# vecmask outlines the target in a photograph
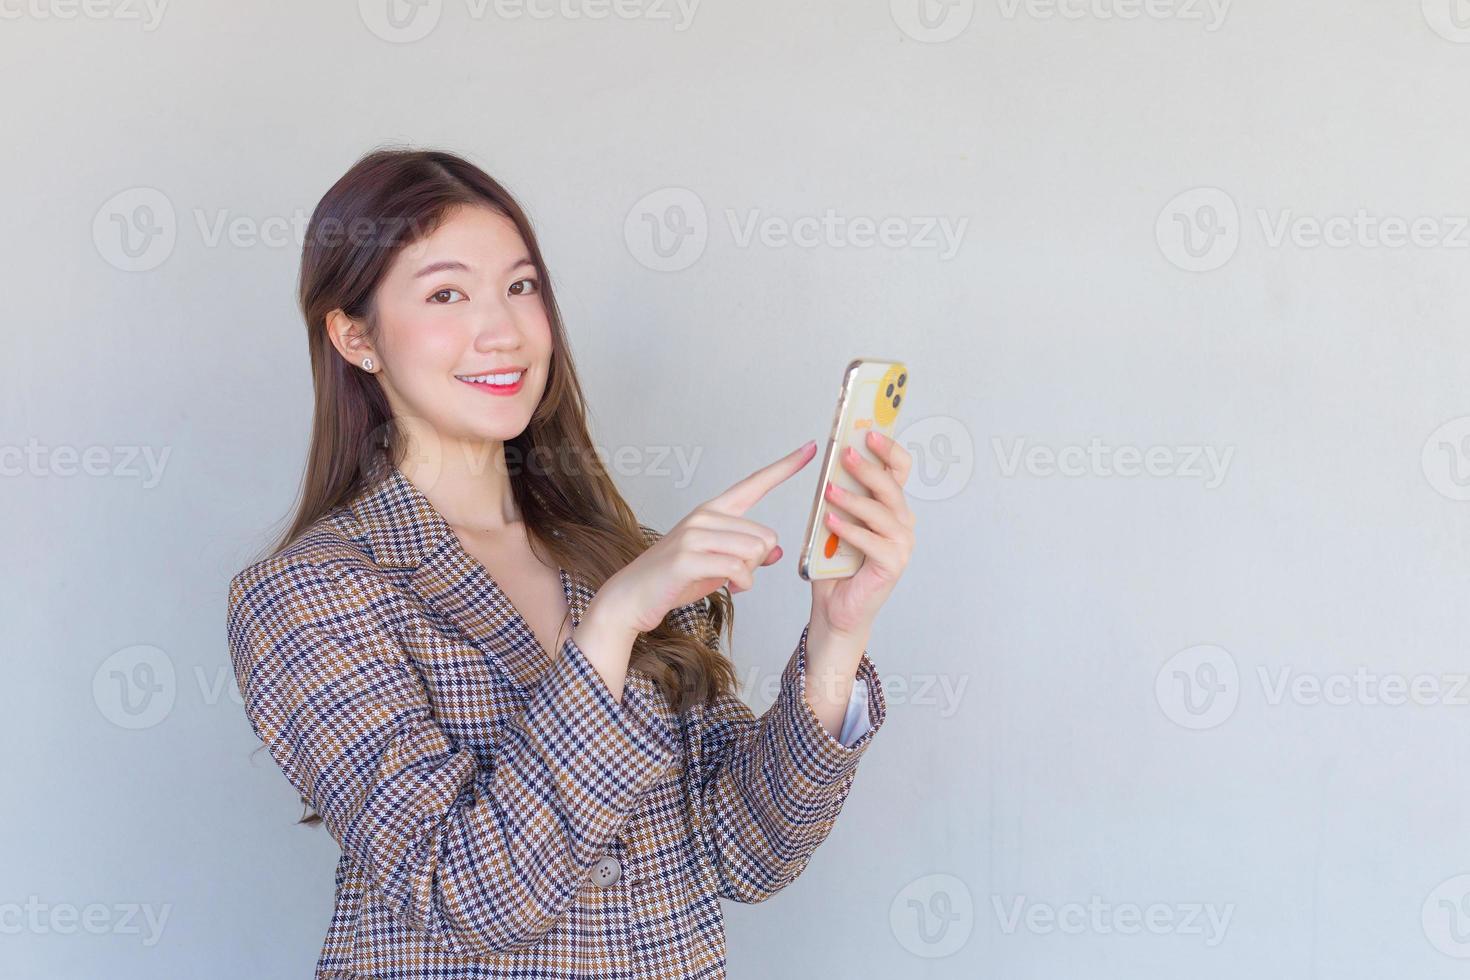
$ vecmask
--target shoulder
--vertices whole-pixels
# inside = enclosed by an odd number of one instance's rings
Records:
[[[342,525],[340,515],[334,512],[317,521],[285,548],[243,568],[231,577],[227,590],[230,619],[236,618],[242,610],[293,618],[311,618],[313,614],[338,615],[372,593],[385,580],[381,568]]]
[[[335,681],[381,670],[384,663],[400,660],[397,634],[390,628],[397,618],[389,613],[393,597],[380,586],[381,570],[352,549],[314,542],[298,543],[244,568],[230,580],[226,616],[227,648],[239,688],[251,711],[258,711],[261,700],[276,697],[294,698]]]

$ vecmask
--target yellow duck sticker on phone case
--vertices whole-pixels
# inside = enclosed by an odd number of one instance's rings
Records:
[[[879,382],[873,417],[878,427],[886,433],[896,419],[907,379],[907,368],[901,364],[893,364]]]

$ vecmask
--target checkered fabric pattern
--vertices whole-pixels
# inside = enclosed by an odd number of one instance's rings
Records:
[[[732,695],[677,716],[650,676],[632,669],[619,703],[571,637],[552,659],[486,571],[414,484],[391,465],[378,483],[327,515],[286,551],[245,568],[230,581],[227,623],[230,652],[248,720],[293,787],[319,814],[340,848],[334,912],[315,972],[317,978],[375,977],[456,980],[725,977],[725,941],[720,899],[760,903],[796,879],[835,823],[863,754],[886,717],[884,691],[866,653],[856,676],[867,681],[870,730],[846,747],[823,728],[804,697],[806,630],[783,670],[778,698],[760,718]],[[717,649],[705,600],[673,611],[675,622]],[[560,570],[574,626],[595,593],[578,575]],[[607,856],[617,859],[622,873],[608,885],[592,873]]]

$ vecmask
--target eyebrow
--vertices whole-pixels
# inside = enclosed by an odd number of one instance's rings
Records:
[[[417,279],[436,272],[452,270],[470,272],[470,268],[464,263],[457,260],[443,260],[427,265],[414,274],[413,278]],[[523,255],[506,267],[505,272],[509,273],[523,266],[534,265],[529,256]]]

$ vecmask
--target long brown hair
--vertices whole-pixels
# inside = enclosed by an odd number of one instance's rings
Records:
[[[375,482],[383,455],[398,461],[408,447],[376,377],[347,363],[328,339],[326,316],[337,308],[363,325],[365,339],[375,343],[380,330],[375,307],[376,290],[398,251],[433,232],[453,209],[466,205],[488,207],[513,221],[540,276],[540,294],[551,326],[552,352],[547,387],[525,431],[504,444],[511,487],[533,551],[542,561],[576,571],[596,588],[649,547],[639,522],[601,464],[587,429],[585,403],[546,265],[528,217],[507,189],[477,166],[450,152],[409,148],[378,148],[359,159],[322,197],[307,226],[301,262],[298,300],[305,321],[315,397],[313,425],[300,500],[288,529],[268,552],[275,555],[335,508],[345,505]],[[629,664],[653,677],[677,713],[734,689],[736,681],[731,661],[705,642],[733,629],[733,605],[727,587],[709,596],[712,630],[707,637],[692,636],[668,620],[636,638]],[[523,466],[516,462],[569,451],[577,465]]]

